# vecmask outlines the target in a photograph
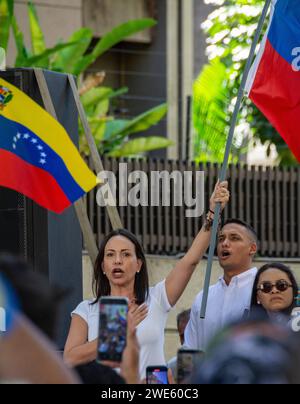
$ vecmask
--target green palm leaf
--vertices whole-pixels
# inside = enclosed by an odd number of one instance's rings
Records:
[[[61,71],[67,73],[73,73],[77,61],[81,59],[87,50],[92,40],[93,36],[93,31],[88,28],[82,28],[77,31],[71,35],[71,36],[68,40],[69,43],[77,43],[77,45],[69,48],[66,48],[57,54],[55,58],[51,63],[51,69]]]
[[[35,55],[40,55],[44,53],[47,49],[45,41],[43,32],[41,27],[39,21],[35,6],[32,2],[28,2],[28,7],[29,23],[31,36],[32,54]],[[49,65],[49,60],[46,56],[45,58],[37,61],[35,67],[47,68]]]
[[[97,58],[118,43],[122,41],[126,38],[142,30],[153,27],[157,23],[152,19],[141,19],[127,22],[116,27],[110,32],[102,37],[97,44],[94,49],[92,53],[82,58],[75,66],[73,73],[77,75],[81,73],[88,68],[91,64],[95,62]]]
[[[135,139],[123,144],[121,148],[111,151],[108,155],[115,158],[122,157],[127,157],[139,155],[139,154],[159,149],[168,147],[173,145],[173,142],[163,137],[159,137],[153,136],[155,137],[147,137],[139,138]]]
[[[112,88],[100,86],[102,87],[93,88],[81,96],[81,101],[84,107],[87,108],[94,106],[105,99],[108,99],[110,95],[113,91]]]
[[[11,20],[13,13],[13,6],[14,4],[13,0],[0,0],[0,47],[1,47],[5,50],[7,50],[9,38],[10,28],[11,24]]]
[[[76,45],[76,43],[62,43],[64,44],[59,44],[52,48],[50,48],[46,49],[43,53],[35,55],[35,56],[28,57],[24,62],[23,68],[24,67],[38,67],[49,68],[49,65],[45,65],[46,61],[50,62],[49,61],[49,56],[50,56],[58,52],[63,49]]]
[[[15,67],[22,67],[26,65],[26,61],[29,57],[29,53],[25,46],[23,33],[21,31],[19,27],[16,19],[13,15],[12,22],[12,27],[16,45],[17,49],[17,56],[15,62]]]
[[[217,59],[211,64],[205,66],[194,84],[194,92],[193,115],[194,125],[196,130],[195,145],[195,156],[196,160],[208,160],[217,162],[221,162],[223,158],[226,143],[228,120],[227,122],[229,100],[227,95],[223,88],[224,82],[226,78],[226,66]]]
[[[40,54],[46,50],[46,45],[43,32],[41,27],[39,21],[35,6],[32,2],[28,2],[28,10],[29,22],[31,37],[32,51],[33,55]]]
[[[149,110],[130,121],[123,121],[123,125],[120,125],[115,132],[110,132],[110,139],[114,139],[116,138],[121,139],[131,134],[147,130],[148,129],[159,122],[167,113],[167,104],[164,103],[154,108]],[[109,136],[105,136],[106,140]]]

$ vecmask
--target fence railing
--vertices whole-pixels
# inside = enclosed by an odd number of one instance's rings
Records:
[[[230,165],[228,171],[228,178],[231,195],[231,199],[223,214],[223,220],[230,218],[239,218],[252,225],[257,232],[260,243],[258,255],[269,257],[284,257],[289,258],[300,257],[300,167],[289,168],[267,167],[258,167],[243,165]],[[178,207],[173,204],[175,191],[171,187],[171,206],[139,207],[126,206],[118,208],[123,225],[140,239],[147,254],[161,254],[174,255],[185,252],[190,246],[202,223],[202,218],[185,218],[186,206]],[[149,178],[152,171],[161,171],[165,170],[169,172],[180,171],[203,171],[205,178],[205,203],[207,208],[209,198],[217,178],[220,167],[215,164],[196,164],[189,162],[150,159],[124,160],[104,158],[103,162],[105,170],[113,172],[116,176],[118,185],[119,163],[127,163],[128,173],[138,170],[145,172]],[[98,244],[111,229],[108,216],[104,208],[97,205],[96,198],[96,190],[90,192],[87,201],[88,212]],[[149,193],[151,185],[149,182]]]

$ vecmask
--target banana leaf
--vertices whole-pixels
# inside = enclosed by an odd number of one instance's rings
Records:
[[[108,155],[111,157],[119,158],[120,157],[128,157],[151,151],[168,147],[173,145],[173,142],[163,137],[159,137],[153,136],[155,137],[147,137],[134,139],[122,145],[122,147],[118,149],[111,151]]]
[[[109,99],[116,98],[116,97],[120,97],[122,95],[126,94],[128,91],[129,90],[128,87],[123,87],[117,90],[113,90],[109,95]]]
[[[28,2],[28,11],[30,31],[31,35],[31,39],[32,53],[34,56],[43,54],[46,52],[47,48],[45,41],[43,32],[41,27],[39,21],[35,6],[32,2]],[[44,58],[39,60],[35,62],[35,67],[47,68],[49,65],[49,57]]]
[[[193,114],[194,126],[196,130],[195,145],[195,155],[196,161],[208,161],[221,162],[224,156],[227,134],[228,120],[227,122],[229,100],[227,95],[223,88],[223,84],[226,77],[226,66],[218,60],[217,60],[205,66],[194,84],[193,105]]]
[[[52,48],[47,49],[41,54],[29,57],[24,62],[24,66],[22,67],[41,67],[41,66],[40,65],[50,56],[58,52],[63,49],[76,45],[76,43],[62,43],[64,44],[59,44]],[[49,66],[43,65],[42,67],[46,68],[49,68]]]
[[[24,41],[24,37],[19,27],[16,19],[14,15],[12,18],[12,27],[16,45],[17,49],[17,54],[15,62],[15,67],[24,67],[26,63],[26,61],[30,56],[29,52],[26,48]]]
[[[107,122],[104,137],[105,141],[109,142],[111,140],[116,139],[116,137],[115,133],[122,132],[128,123],[128,120],[114,119],[114,120]]]
[[[84,107],[87,108],[91,106],[94,106],[99,102],[105,99],[108,99],[110,94],[114,91],[110,88],[101,86],[102,87],[93,88],[81,96],[81,101]]]
[[[14,4],[13,0],[0,0],[0,47],[1,47],[5,50],[7,50],[9,38],[11,23],[11,21],[13,13]]]
[[[119,126],[114,132],[110,131],[110,138],[119,138],[117,139],[123,138],[131,134],[147,130],[148,129],[159,122],[167,113],[167,104],[164,103],[150,110],[149,110],[130,121],[122,121],[124,122],[119,121]],[[105,138],[107,139],[109,135],[105,134]]]
[[[75,65],[77,61],[81,59],[87,50],[92,40],[93,36],[93,31],[88,28],[82,28],[77,31],[71,35],[71,36],[68,40],[69,43],[77,43],[77,45],[70,48],[66,48],[57,54],[57,55],[50,65],[53,70],[61,71],[67,73],[72,73]]]
[[[107,99],[105,99],[98,103],[98,104],[95,109],[95,116],[102,117],[108,114],[109,108],[109,100]],[[104,129],[105,131],[105,127],[104,125]]]
[[[156,23],[156,21],[152,19],[140,19],[138,20],[133,20],[120,25],[116,27],[110,32],[103,36],[96,45],[93,52],[83,57],[75,66],[73,72],[74,75],[78,75],[84,71],[93,63],[104,53],[118,43],[122,41],[126,38],[136,33],[145,29],[153,27]]]

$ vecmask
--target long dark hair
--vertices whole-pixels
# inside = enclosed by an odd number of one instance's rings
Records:
[[[282,314],[288,315],[289,316],[296,305],[296,300],[298,293],[298,287],[297,282],[293,273],[289,267],[281,263],[268,263],[263,266],[259,269],[255,278],[253,287],[252,291],[251,302],[251,306],[250,310],[252,312],[259,309],[263,311],[267,312],[262,306],[257,303],[257,292],[258,282],[261,274],[271,268],[274,268],[286,273],[292,285],[294,298],[292,304],[286,309],[282,310]]]
[[[101,243],[98,255],[95,263],[94,270],[93,289],[96,299],[93,304],[97,303],[102,296],[109,296],[111,292],[110,284],[106,276],[103,274],[102,265],[104,258],[105,248],[107,244],[110,239],[116,236],[121,236],[126,238],[133,243],[135,247],[135,251],[137,258],[141,260],[142,264],[140,272],[136,274],[135,278],[134,289],[135,296],[137,304],[139,305],[145,302],[148,296],[149,292],[149,285],[147,265],[145,256],[143,248],[137,239],[132,233],[127,230],[123,229],[119,229],[113,231],[106,236]]]

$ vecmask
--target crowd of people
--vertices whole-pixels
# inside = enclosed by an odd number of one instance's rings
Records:
[[[188,251],[163,281],[150,288],[146,260],[141,244],[134,235],[123,229],[114,231],[107,235],[100,246],[94,270],[94,301],[82,301],[71,314],[71,324],[62,359],[52,343],[55,333],[57,311],[65,293],[49,285],[47,280],[16,258],[4,255],[0,260],[0,306],[5,307],[7,316],[11,315],[13,325],[0,334],[0,381],[21,381],[27,383],[81,383],[103,384],[140,383],[145,381],[147,367],[166,365],[164,354],[164,333],[168,315],[184,292],[196,267],[209,246],[212,225],[216,203],[220,203],[223,210],[229,199],[227,181],[216,185],[203,226]],[[298,381],[300,366],[298,333],[292,332],[291,320],[298,297],[298,286],[291,269],[282,263],[269,263],[258,269],[254,266],[254,258],[257,251],[258,241],[255,229],[237,218],[226,221],[218,230],[217,256],[224,275],[209,290],[206,315],[203,320],[200,315],[203,291],[197,295],[190,311],[182,313],[178,319],[178,330],[182,349],[202,351],[204,358],[186,383],[293,383]],[[99,334],[100,302],[103,297],[126,298],[128,305],[126,344],[121,361],[97,360],[99,351],[110,341],[109,326],[107,326],[107,337],[99,348]],[[168,377],[171,384],[176,377],[176,358],[170,361]],[[9,297],[13,293],[17,299],[3,299],[4,289]],[[30,369],[27,363],[35,363]]]

